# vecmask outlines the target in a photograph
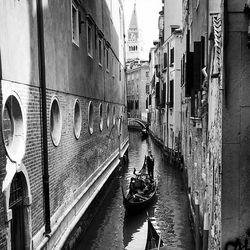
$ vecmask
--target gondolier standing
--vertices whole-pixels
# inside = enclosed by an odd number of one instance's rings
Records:
[[[153,179],[154,177],[154,158],[153,158],[151,150],[148,151],[147,162],[147,168],[149,176]]]

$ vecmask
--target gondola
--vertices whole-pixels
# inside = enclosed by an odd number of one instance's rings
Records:
[[[128,192],[125,194],[124,190],[122,187],[123,198],[123,202],[125,207],[128,212],[136,213],[144,209],[151,203],[152,203],[155,198],[156,194],[156,181],[149,176],[146,172],[146,168],[145,163],[143,167],[140,171],[139,174],[136,174],[134,169],[134,175],[136,176],[131,178]]]
[[[148,218],[148,223],[147,240],[145,250],[156,249],[163,249],[160,247],[163,247],[163,242],[161,238],[158,234],[154,227],[153,226],[150,220]]]

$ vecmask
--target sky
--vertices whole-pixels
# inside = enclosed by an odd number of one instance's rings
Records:
[[[127,38],[127,32],[135,2],[136,2],[137,16],[139,29],[140,29],[142,33],[142,37],[144,41],[144,52],[141,59],[147,59],[148,61],[149,49],[154,46],[153,45],[153,41],[158,39],[158,23],[159,11],[161,11],[162,7],[162,0],[124,0],[124,10],[125,22],[126,40]]]

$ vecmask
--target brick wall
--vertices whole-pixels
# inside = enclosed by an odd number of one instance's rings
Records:
[[[4,205],[5,205],[4,201],[4,197],[2,192],[0,192],[0,249],[6,249],[6,242],[4,229],[5,225],[5,216]],[[6,163],[5,154],[4,144],[3,143],[2,136],[0,136],[0,188],[2,191],[2,183],[6,172],[4,167]],[[0,86],[0,120],[2,120],[2,98],[1,83]],[[0,127],[2,132],[2,122],[0,122]]]
[[[51,216],[62,206],[67,207],[69,201],[72,201],[74,193],[84,182],[114,151],[118,149],[118,119],[116,119],[116,124],[112,129],[112,122],[108,129],[106,125],[106,103],[102,102],[103,106],[103,114],[104,120],[102,133],[99,129],[99,105],[101,101],[88,99],[80,96],[74,96],[60,92],[48,91],[47,96],[47,110],[48,132],[47,136],[48,140],[50,196]],[[32,200],[31,208],[32,216],[32,235],[34,236],[41,228],[44,224],[43,195],[42,170],[43,166],[42,155],[42,130],[40,89],[35,87],[30,87],[25,85],[6,82],[2,84],[3,88],[10,87],[18,93],[22,103],[26,126],[27,124],[26,148],[23,163],[27,169],[31,186]],[[49,111],[53,95],[57,96],[60,104],[62,117],[62,133],[59,145],[56,147],[52,142],[50,134],[50,120]],[[76,97],[79,101],[81,106],[82,118],[82,125],[80,138],[77,140],[74,134],[73,127],[73,110]],[[0,234],[0,248],[4,247],[5,241],[5,214],[3,203],[4,198],[1,192],[0,197],[1,206],[0,207],[0,223],[1,227]],[[92,135],[88,132],[88,105],[90,100],[93,102],[94,118],[94,131]],[[0,150],[1,161],[0,162],[0,181],[2,182],[5,176],[6,154],[3,146]],[[122,129],[122,141],[127,137],[126,122],[125,116]],[[115,105],[117,117],[121,106],[117,104],[112,104],[111,106]],[[3,145],[1,136],[1,145]]]

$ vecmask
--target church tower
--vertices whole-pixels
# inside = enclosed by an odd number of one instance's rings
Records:
[[[136,10],[136,2],[134,5],[134,9],[132,14],[128,31],[127,50],[127,60],[129,61],[135,59],[140,59],[140,55],[143,50],[141,43],[141,39],[140,34],[138,27],[137,13]]]

